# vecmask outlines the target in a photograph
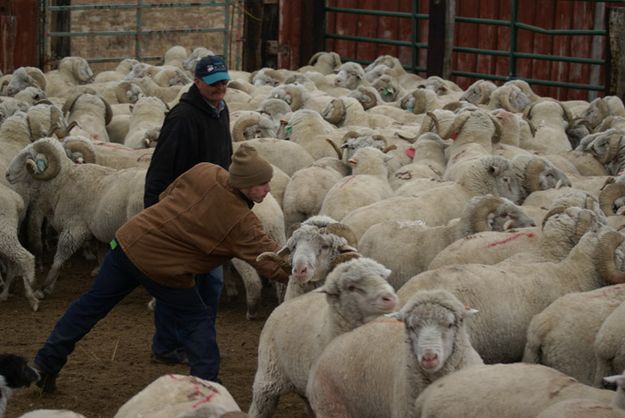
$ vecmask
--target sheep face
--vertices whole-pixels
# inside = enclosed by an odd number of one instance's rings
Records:
[[[356,89],[361,83],[365,75],[364,71],[360,65],[355,63],[346,63],[341,66],[334,82],[335,86],[342,87],[352,90]]]
[[[426,373],[431,374],[441,370],[455,349],[455,344],[461,333],[465,332],[463,328],[463,321],[465,317],[475,314],[476,310],[465,308],[457,299],[447,292],[439,290],[438,291],[420,292],[408,302],[396,317],[404,322],[407,341],[419,367]],[[432,295],[435,297],[422,297],[425,295]]]
[[[505,231],[514,228],[521,228],[535,226],[534,221],[518,206],[512,202],[506,199],[504,199],[503,203],[497,206],[495,210],[487,215],[487,221],[488,224],[493,231]]]
[[[391,77],[387,75],[383,75],[372,83],[372,85],[380,95],[384,102],[392,102],[396,100],[400,90],[397,81]]]
[[[514,202],[519,202],[521,199],[521,181],[514,174],[510,169],[510,172],[504,171],[499,175],[495,172],[491,173],[495,175],[494,179],[495,183],[495,188],[498,196],[504,197]]]
[[[567,208],[555,208],[546,214],[543,220],[543,236],[548,240],[555,242],[568,242],[575,245],[584,234],[589,231],[597,231],[601,226],[595,213],[589,210],[576,207],[571,207]]]
[[[398,301],[397,297],[392,286],[386,281],[391,271],[370,258],[359,258],[339,264],[328,276],[325,285],[316,291],[325,293],[329,304],[336,306],[337,311],[342,313],[343,317],[358,319],[360,323],[365,323],[379,316],[393,311]]]
[[[291,275],[293,279],[300,283],[304,283],[318,281],[324,279],[333,266],[334,259],[342,253],[355,251],[355,249],[347,244],[346,239],[336,235],[322,232],[317,227],[308,225],[303,225],[294,232],[287,242],[287,247],[290,253],[290,263],[292,267]]]

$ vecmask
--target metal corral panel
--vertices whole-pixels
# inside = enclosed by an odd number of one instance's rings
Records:
[[[37,13],[38,11],[37,0],[5,0],[0,2],[0,70],[4,73],[10,73],[16,68],[22,66],[37,66]]]

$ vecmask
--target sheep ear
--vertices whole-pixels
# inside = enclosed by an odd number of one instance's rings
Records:
[[[472,317],[472,316],[476,315],[479,311],[479,310],[465,306],[464,318]]]

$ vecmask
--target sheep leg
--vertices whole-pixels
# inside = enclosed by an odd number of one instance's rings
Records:
[[[241,277],[246,291],[247,312],[246,316],[248,320],[254,319],[257,317],[258,307],[261,295],[262,287],[262,283],[260,277],[254,268],[244,261],[233,257],[231,261],[234,267]]]
[[[53,263],[43,284],[42,291],[44,295],[49,295],[52,291],[58,278],[59,273],[62,266],[77,250],[81,248],[85,241],[91,237],[91,233],[86,229],[82,228],[74,228],[70,227],[63,230],[59,235],[56,252],[53,261]]]
[[[267,418],[272,417],[277,407],[281,392],[279,389],[281,385],[274,383],[276,382],[264,381],[260,382],[255,379],[253,386],[253,396],[248,415],[253,418]]]
[[[5,229],[0,232],[0,251],[8,262],[9,270],[7,274],[7,280],[0,296],[0,300],[5,301],[8,297],[8,295],[11,284],[17,274],[21,274],[23,280],[25,291],[25,295],[29,302],[33,311],[38,311],[39,301],[32,289],[35,279],[35,257],[21,245],[17,236],[17,230],[9,229]]]
[[[45,216],[42,212],[31,205],[28,212],[27,219],[27,239],[29,247],[36,257],[38,266],[40,271],[43,271],[43,242],[42,229]]]
[[[273,416],[279,400],[280,396],[295,389],[281,371],[276,361],[276,354],[272,348],[263,344],[262,335],[258,358],[258,365],[253,384],[253,395],[248,414],[253,418],[264,418]]]

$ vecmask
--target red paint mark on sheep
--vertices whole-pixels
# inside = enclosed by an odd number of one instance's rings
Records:
[[[493,242],[487,245],[488,248],[495,247],[495,246],[505,244],[512,241],[527,235],[528,238],[532,238],[536,235],[535,234],[531,232],[526,232],[528,233],[520,233],[514,234],[511,236],[505,239]]]
[[[216,394],[214,393],[212,393],[208,395],[203,399],[199,401],[192,405],[192,409],[194,409],[201,405],[205,403],[209,403]]]

